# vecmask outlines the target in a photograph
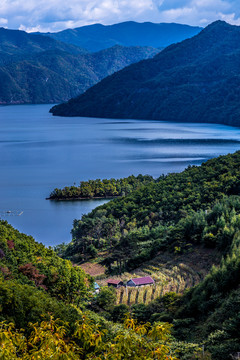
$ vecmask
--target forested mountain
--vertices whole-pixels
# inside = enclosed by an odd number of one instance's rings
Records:
[[[153,58],[130,66],[123,70],[110,76],[75,99],[71,99],[68,103],[57,106],[51,110],[54,115],[144,119],[154,119],[174,121],[205,122],[220,123],[238,126],[240,115],[239,103],[240,99],[239,87],[240,81],[239,73],[240,53],[240,27],[230,25],[222,21],[217,21],[208,26],[197,35],[178,44],[171,45]]]
[[[71,29],[64,30],[56,33],[42,33],[42,35],[46,35],[60,41],[82,47],[92,52],[94,52],[117,45],[128,46],[149,46],[157,48],[163,48],[173,43],[178,42],[191,37],[200,32],[201,28],[186,25],[171,23],[160,23],[158,24],[149,22],[141,23],[130,21],[111,25],[107,25],[97,24]]]
[[[155,300],[147,305],[138,303],[131,308],[138,321],[171,321],[174,325],[174,335],[178,340],[190,341],[204,344],[213,355],[212,360],[223,360],[232,359],[231,355],[238,351],[240,341],[238,329],[240,321],[239,287],[240,255],[240,185],[239,178],[240,152],[210,160],[198,167],[193,166],[178,174],[171,174],[163,176],[122,198],[113,200],[83,216],[81,220],[75,220],[72,232],[73,241],[65,251],[65,255],[79,261],[97,256],[100,262],[108,267],[108,271],[115,273],[118,267],[120,271],[128,269],[134,271],[145,262],[164,252],[169,251],[176,255],[182,252],[188,258],[196,248],[209,249],[216,249],[222,257],[222,261],[213,268],[204,280],[181,296],[173,294]],[[179,357],[183,359],[193,359],[190,357]],[[197,261],[202,262],[201,255]],[[154,270],[158,264],[155,262]]]
[[[145,43],[154,44],[154,40],[160,33],[161,47],[169,43],[195,34],[199,28],[174,24],[139,24],[132,22],[107,27],[100,25],[95,25],[48,35],[52,37],[36,34],[29,34],[23,31],[0,28],[0,104],[43,103],[57,103],[65,101],[80,94],[104,78],[135,62],[152,57],[161,50],[148,46],[139,46]],[[91,37],[105,44],[104,46],[99,46],[95,49],[106,49],[89,55],[86,49],[79,47],[82,39],[84,44],[91,43]],[[109,41],[105,38],[114,34],[118,40]],[[128,32],[136,28],[135,32],[132,38]],[[69,41],[73,34],[78,41]],[[129,45],[127,47],[115,44]],[[89,38],[85,35],[89,31]],[[138,39],[147,39],[142,42]]]
[[[3,37],[0,30],[0,63],[2,60],[2,66],[0,66],[0,104],[33,103],[53,103],[65,101],[74,96],[78,95],[103,78],[113,73],[134,62],[137,62],[144,58],[149,58],[156,54],[158,50],[147,47],[124,47],[118,46],[92,54],[83,53],[81,49],[74,46],[61,43],[53,39],[39,35],[33,35],[20,31],[15,31],[2,29]]]

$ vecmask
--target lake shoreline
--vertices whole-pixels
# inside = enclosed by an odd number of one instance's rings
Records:
[[[55,246],[63,242],[68,243],[72,238],[70,233],[74,219],[80,219],[97,207],[111,200],[115,201],[110,192],[92,193],[59,194],[62,200],[49,201],[45,200],[55,188],[63,189],[67,184],[79,184],[79,180],[86,182],[90,179],[118,179],[128,177],[129,175],[148,174],[154,178],[174,172],[180,172],[190,165],[199,165],[210,158],[234,152],[240,149],[240,129],[222,125],[196,124],[159,121],[120,120],[98,119],[53,117],[49,112],[51,105],[4,105],[0,106],[0,122],[1,126],[0,141],[0,148],[1,154],[0,165],[1,179],[0,177],[1,218],[7,221],[22,233],[30,234],[38,241],[47,246]],[[10,216],[4,211],[23,211],[22,216]],[[128,194],[128,188],[122,192]]]
[[[73,201],[96,200],[109,200],[117,198],[119,198],[123,195],[119,196],[113,196],[97,197],[86,197],[70,198],[50,198],[52,197],[45,198],[46,200],[57,201]]]

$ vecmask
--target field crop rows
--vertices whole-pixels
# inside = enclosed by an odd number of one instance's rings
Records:
[[[219,263],[218,253],[214,250],[197,247],[191,252],[184,254],[162,253],[150,261],[145,263],[140,267],[134,270],[134,272],[126,272],[119,276],[111,276],[108,278],[105,274],[105,268],[99,264],[95,263],[86,263],[81,266],[86,272],[93,276],[100,286],[106,286],[109,278],[114,279],[121,279],[125,283],[132,278],[146,276],[150,275],[155,280],[155,285],[144,286],[139,288],[123,287],[117,289],[117,304],[127,304],[129,305],[142,303],[147,304],[156,298],[161,296],[170,291],[173,291],[177,293],[183,293],[185,289],[189,288],[199,283],[205,276],[209,272],[210,268],[213,263]]]
[[[121,279],[127,279],[150,275],[155,281],[155,285],[152,285],[135,288],[129,287],[122,287],[117,290],[117,304],[125,304],[129,305],[142,303],[147,304],[156,298],[161,296],[170,291],[173,291],[177,293],[183,293],[184,290],[197,284],[203,279],[208,272],[213,259],[218,254],[202,249],[197,249],[197,251],[189,254],[188,256],[184,255],[164,254],[158,256],[141,267],[135,270],[134,274],[130,273],[126,273],[122,274]],[[199,263],[199,254],[201,259]]]

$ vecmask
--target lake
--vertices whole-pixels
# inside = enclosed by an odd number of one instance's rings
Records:
[[[21,232],[31,235],[38,241],[51,246],[71,240],[71,234],[72,222],[105,201],[101,200],[62,202],[52,202],[45,199],[55,187],[59,188],[70,185],[77,184],[82,180],[101,178],[116,178],[125,177],[132,174],[149,174],[155,177],[164,174],[181,171],[189,165],[198,165],[210,158],[223,154],[232,153],[240,148],[240,129],[217,124],[198,124],[163,122],[151,121],[53,117],[49,112],[51,105],[16,105],[14,106],[0,106],[0,217],[6,220]]]

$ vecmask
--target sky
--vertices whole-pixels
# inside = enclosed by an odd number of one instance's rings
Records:
[[[108,25],[125,21],[135,21],[140,22],[149,21],[157,23],[164,22],[174,22],[192,25],[204,26],[218,19],[223,20],[236,25],[240,25],[240,0],[64,0],[0,0],[0,27],[24,30],[30,32],[34,31],[51,32],[59,31],[67,28],[71,28],[98,23]]]

